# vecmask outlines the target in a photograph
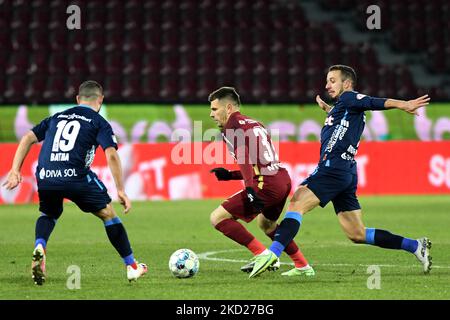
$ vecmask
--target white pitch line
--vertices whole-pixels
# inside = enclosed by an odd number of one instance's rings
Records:
[[[237,263],[248,263],[249,260],[233,259],[213,257],[212,256],[223,253],[245,251],[245,249],[232,249],[230,250],[212,251],[200,253],[198,255],[199,259],[207,260],[212,261],[217,261]],[[411,265],[401,265],[379,264],[354,264],[338,263],[334,264],[324,263],[313,264],[315,265],[322,266],[333,266],[337,267],[346,266],[355,266],[367,267],[372,265],[376,265],[380,267],[411,267]],[[441,269],[439,268],[446,269],[450,269],[450,266],[437,266],[433,265],[432,268]],[[281,264],[286,265],[293,265],[293,263],[281,262]],[[413,266],[418,266],[417,264]]]

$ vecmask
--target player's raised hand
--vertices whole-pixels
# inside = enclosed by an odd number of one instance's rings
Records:
[[[331,106],[330,106],[321,99],[320,95],[316,95],[316,101],[320,108],[326,112],[328,113],[331,109]]]
[[[402,109],[407,112],[411,114],[418,115],[417,110],[418,109],[425,106],[429,104],[430,98],[427,94],[413,100],[409,100],[405,102]]]
[[[219,167],[220,168],[215,168],[211,170],[210,169],[210,173],[214,173],[218,181],[226,181],[231,180],[232,176],[231,172],[225,168]]]
[[[7,180],[1,185],[4,186],[7,190],[11,190],[15,188],[21,183],[23,179],[20,173],[21,172],[19,172],[12,170],[8,173]]]
[[[131,207],[131,203],[128,197],[125,193],[124,191],[118,191],[117,195],[118,195],[119,202],[124,208],[124,214],[126,214],[130,211]]]

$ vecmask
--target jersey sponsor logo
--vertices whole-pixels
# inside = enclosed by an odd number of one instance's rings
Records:
[[[259,123],[255,120],[251,119],[243,119],[245,120],[240,120],[238,121],[240,125],[245,125],[246,123],[249,124],[255,124]]]
[[[340,123],[335,129],[333,132],[331,137],[328,143],[325,151],[330,153],[333,149],[338,140],[342,140],[344,137],[347,131],[350,124],[350,122],[344,119],[342,119]]]
[[[354,156],[357,154],[357,148],[356,148],[351,145],[350,144],[347,150],[347,152]]]
[[[70,120],[77,119],[85,121],[90,123],[92,120],[93,119],[89,119],[83,116],[78,115],[74,113],[73,113],[69,115],[64,114],[60,114],[57,118],[67,119]]]
[[[340,123],[342,127],[343,126],[347,128],[349,127],[349,121],[348,121],[344,119],[342,119]]]
[[[341,158],[348,161],[352,161],[354,157],[353,156],[348,154],[345,152],[341,154]]]
[[[89,149],[86,155],[85,160],[85,168],[91,167],[90,166],[94,160],[95,154],[95,147],[96,146],[92,145],[91,149]]]
[[[39,177],[40,179],[44,179],[45,177],[45,170],[46,169],[42,168],[39,173]]]
[[[75,168],[71,168],[62,170],[59,169],[53,170],[42,168],[39,172],[39,177],[41,180],[49,178],[65,178],[76,177],[78,176],[76,172]]]
[[[334,117],[332,116],[328,116],[325,120],[324,125],[327,126],[331,126],[333,125]]]
[[[364,98],[365,97],[367,96],[363,94],[357,94],[356,97],[359,101],[360,100]]]

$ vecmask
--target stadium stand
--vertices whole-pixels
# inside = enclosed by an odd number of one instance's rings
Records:
[[[246,102],[312,102],[316,93],[323,93],[323,75],[328,65],[339,63],[353,65],[360,77],[359,90],[374,95],[413,98],[426,90],[436,101],[450,98],[440,87],[424,88],[417,86],[408,65],[384,66],[382,58],[370,43],[352,44],[340,35],[333,23],[312,24],[296,1],[243,0],[231,1],[190,0],[108,1],[99,0],[79,1],[56,0],[31,2],[20,0],[7,0],[0,3],[0,88],[2,92],[0,103],[57,103],[72,101],[78,79],[96,79],[104,83],[109,102],[205,102],[209,92],[220,85],[232,85],[238,87]],[[405,9],[401,2],[379,0],[381,8],[390,14],[383,14],[384,33],[393,49],[402,52],[424,52],[427,69],[433,73],[448,73],[450,69],[450,29],[449,4],[443,0],[432,1],[416,0],[406,2],[407,14],[398,14]],[[324,9],[343,11],[354,8],[363,13],[370,1],[343,0],[323,1],[319,2]],[[82,30],[68,30],[65,24],[67,16],[66,9],[69,4],[78,4],[82,12]],[[365,15],[352,13],[355,26],[365,25]]]

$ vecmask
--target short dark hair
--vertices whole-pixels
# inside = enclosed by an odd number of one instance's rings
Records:
[[[91,80],[88,80],[84,82],[79,86],[78,94],[81,98],[82,97],[87,100],[91,100],[103,95],[103,89],[101,85],[95,81]]]
[[[329,68],[328,72],[332,71],[337,70],[341,71],[342,79],[343,81],[347,79],[349,79],[352,83],[353,87],[355,87],[356,86],[357,78],[355,70],[349,66],[338,64],[340,65],[334,65],[330,67]]]
[[[211,102],[216,99],[222,100],[221,99],[227,98],[233,101],[236,106],[239,107],[241,103],[239,95],[235,89],[234,87],[221,87],[210,94],[207,101]]]

